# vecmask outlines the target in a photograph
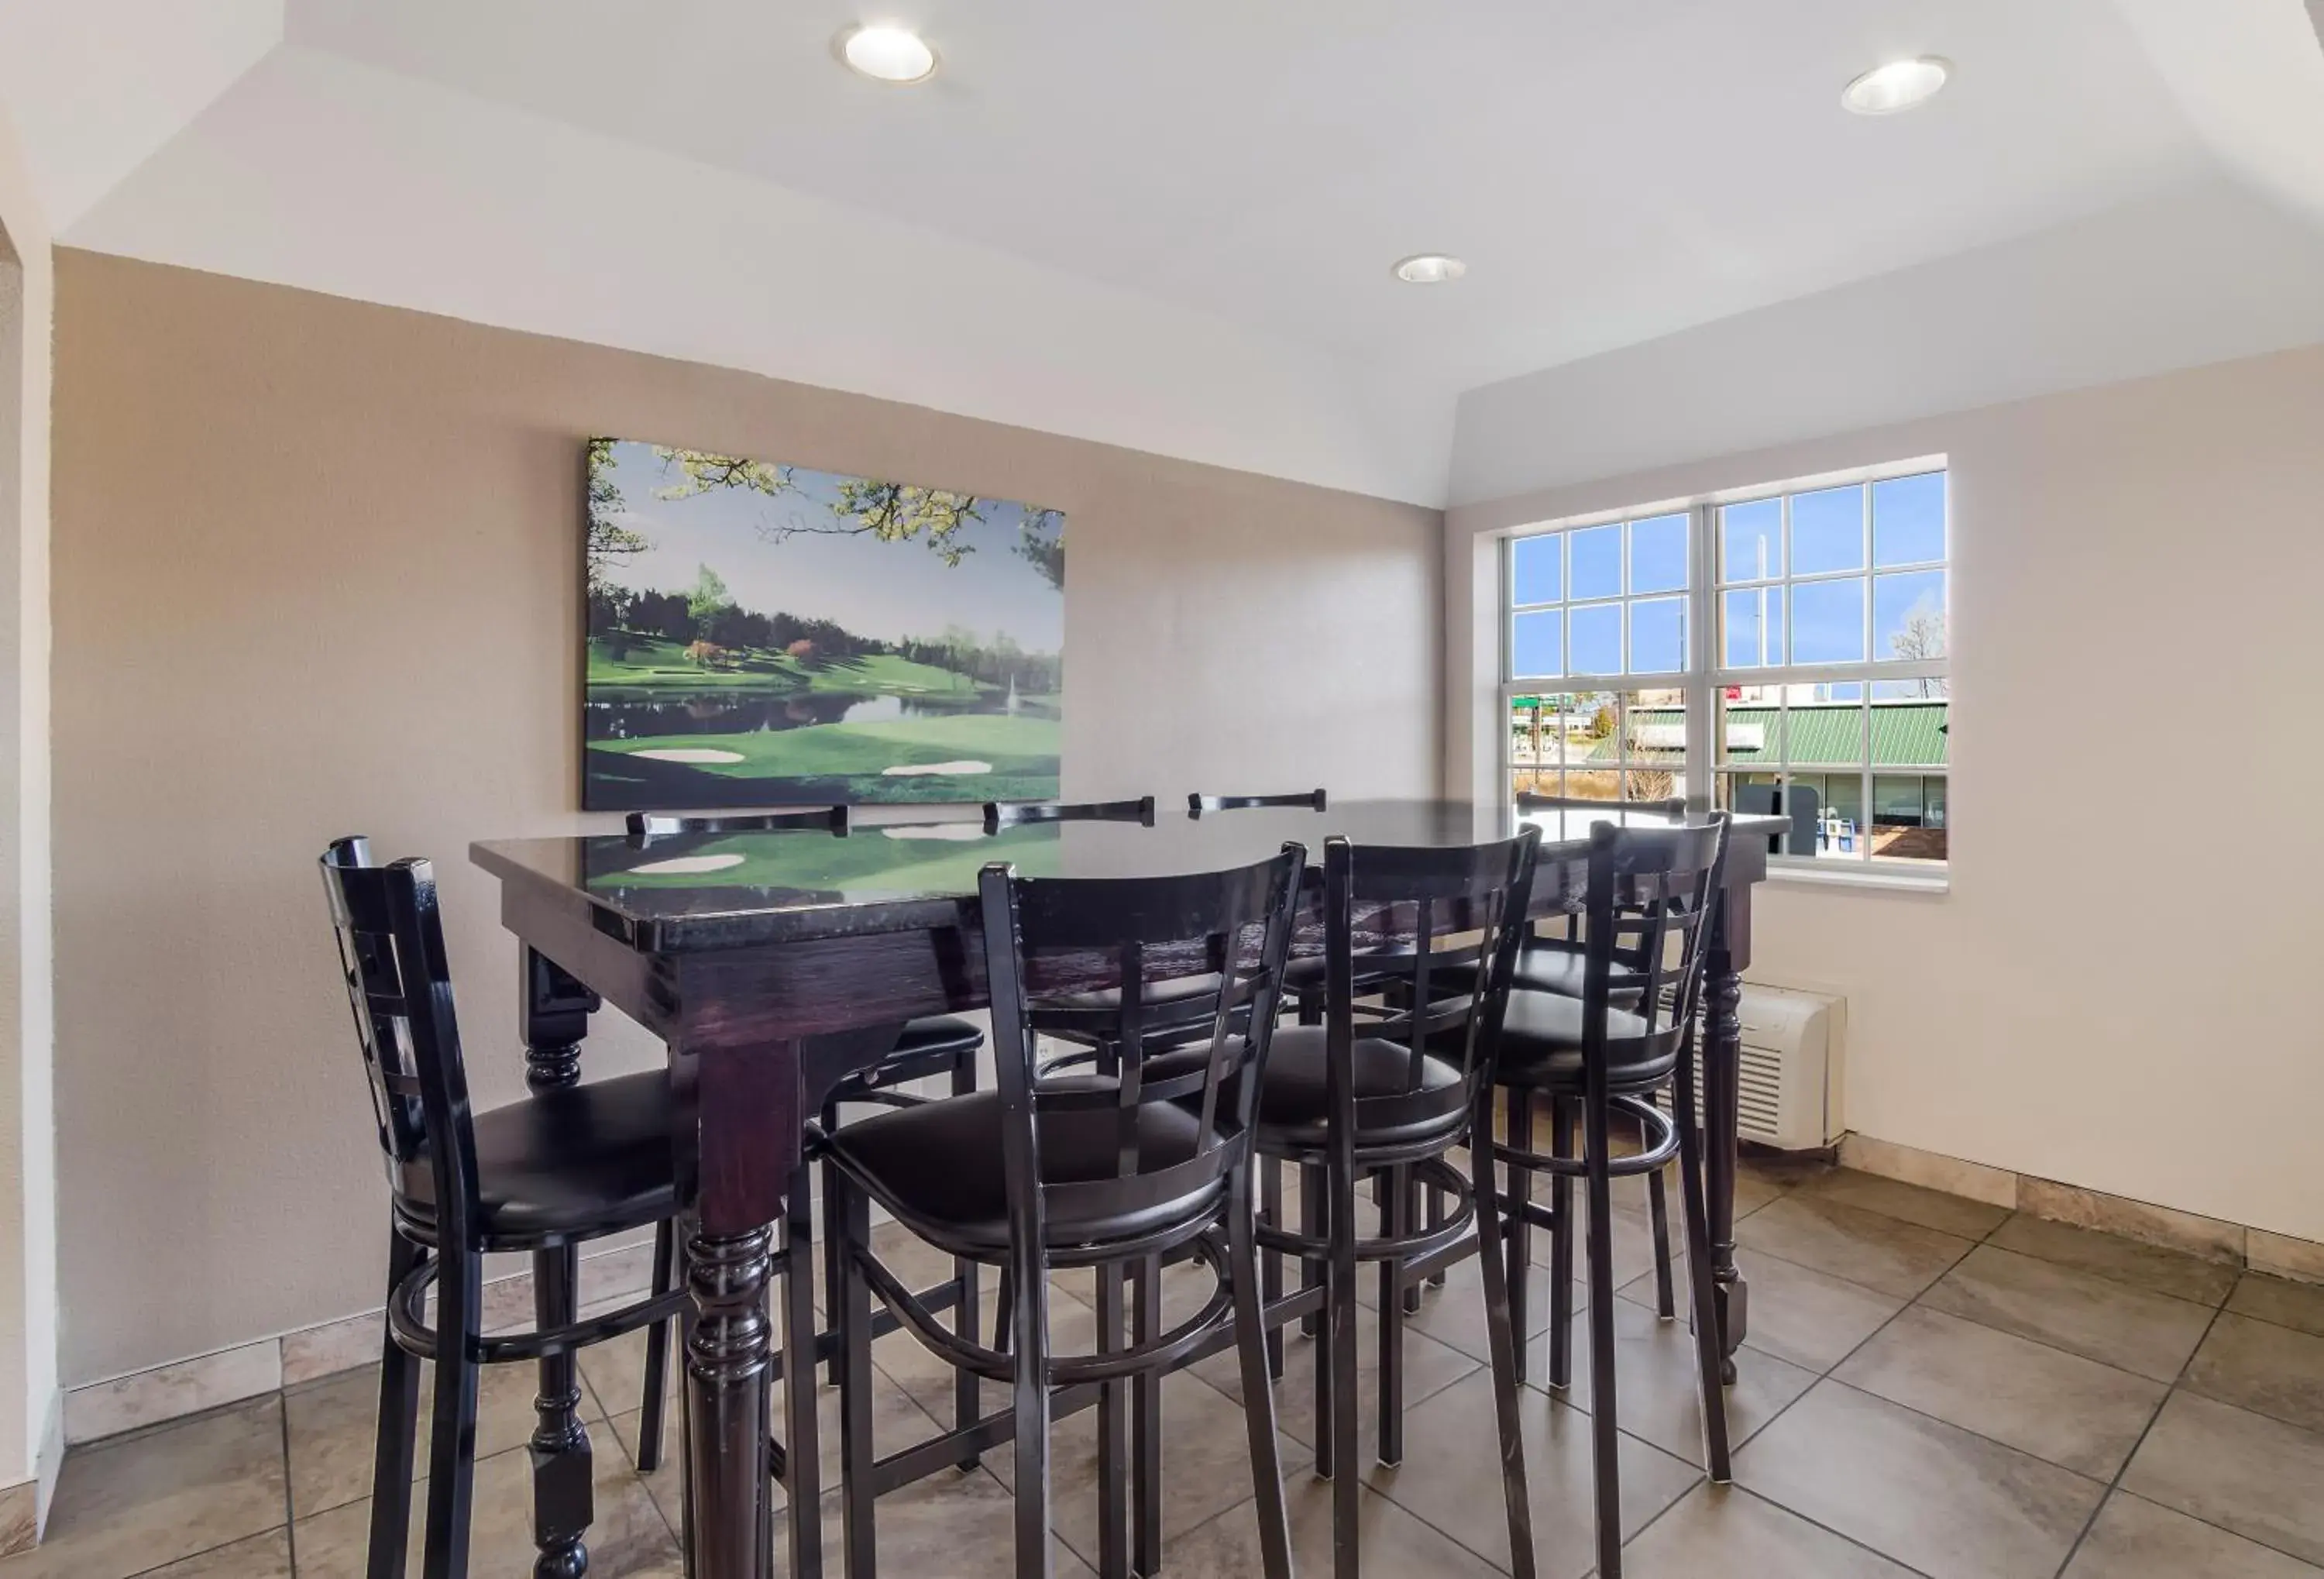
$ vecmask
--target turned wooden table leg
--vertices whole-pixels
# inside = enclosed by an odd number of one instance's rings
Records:
[[[770,1338],[764,1297],[771,1264],[772,1228],[761,1226],[729,1235],[693,1231],[687,1240],[687,1280],[697,1313],[687,1346],[695,1571],[699,1579],[761,1579],[770,1556],[767,1451]]]
[[[593,1519],[594,1467],[590,1440],[580,1417],[581,1390],[576,1358],[568,1353],[540,1359],[535,1407],[538,1418],[529,1446],[532,1476],[536,1579],[583,1579],[590,1564],[585,1537]],[[521,1032],[527,1048],[527,1084],[536,1094],[571,1086],[579,1080],[581,1044],[600,999],[547,958],[529,948],[522,958]],[[533,1256],[535,1320],[545,1328],[576,1320],[578,1303],[578,1250],[569,1245]]]
[[[1748,1288],[1735,1263],[1734,1201],[1738,1150],[1741,981],[1738,944],[1747,939],[1748,886],[1733,884],[1715,919],[1705,965],[1702,1071],[1709,1232],[1713,1255],[1714,1303],[1719,1319],[1723,1380],[1731,1385],[1735,1379],[1735,1354],[1748,1330]]]

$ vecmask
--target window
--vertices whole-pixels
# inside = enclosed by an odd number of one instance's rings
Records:
[[[1729,808],[1786,811],[1803,822],[1795,856],[1821,863],[1926,865],[1947,859],[1949,741],[1949,500],[1946,471],[1924,465],[1849,479],[1742,494],[1687,508],[1575,524],[1510,539],[1506,557],[1508,762],[1513,789],[1616,799],[1688,794]]]

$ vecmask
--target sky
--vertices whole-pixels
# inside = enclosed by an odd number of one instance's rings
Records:
[[[721,489],[673,501],[655,494],[680,479],[645,443],[622,442],[613,446],[613,479],[624,495],[623,524],[645,535],[652,548],[611,568],[611,579],[626,587],[669,592],[690,591],[703,564],[715,570],[740,607],[831,620],[857,634],[884,640],[937,635],[946,624],[960,624],[986,638],[1003,631],[1028,652],[1058,653],[1063,645],[1063,598],[1034,566],[1013,553],[1027,507],[1019,503],[982,501],[985,521],[964,528],[953,540],[973,549],[954,568],[917,538],[884,543],[870,536],[796,534],[778,543],[765,540],[761,527],[791,521],[827,523],[839,477],[802,468],[793,471],[794,490],[774,498],[743,488]]]
[[[1846,662],[1895,657],[1894,641],[1918,613],[1944,611],[1945,570],[1897,568],[1944,559],[1946,551],[1946,476],[1932,474],[1790,495],[1790,574],[1856,573],[1833,580],[1780,586],[1723,590],[1724,667]],[[1686,649],[1687,515],[1679,513],[1518,539],[1512,549],[1512,592],[1517,605],[1567,600],[1570,606],[1517,614],[1512,627],[1513,673],[1517,678],[1667,673],[1683,669]],[[1783,499],[1725,506],[1717,512],[1723,583],[1780,577],[1785,571]],[[1590,605],[1580,599],[1628,596],[1627,645],[1621,602]],[[1868,602],[1871,651],[1866,651]]]

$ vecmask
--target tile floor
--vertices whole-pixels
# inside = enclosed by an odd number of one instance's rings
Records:
[[[1753,1170],[1739,1191],[1739,1259],[1750,1281],[1749,1344],[1730,1400],[1737,1483],[1718,1489],[1702,1479],[1685,1327],[1655,1319],[1649,1246],[1637,1185],[1624,1190],[1614,1245],[1625,1528],[1637,1579],[1720,1573],[1855,1579],[1884,1575],[2285,1579],[2324,1573],[2324,1287],[2289,1284],[1845,1170]],[[75,1450],[64,1466],[47,1545],[0,1564],[0,1578],[323,1579],[359,1574],[366,1519],[372,1375],[354,1371],[262,1399]],[[1367,1472],[1363,1539],[1372,1574],[1492,1575],[1507,1565],[1474,1263],[1432,1296],[1409,1340],[1406,1461]],[[1167,1388],[1166,1572],[1184,1579],[1256,1574],[1258,1556],[1233,1363],[1229,1356],[1173,1379]],[[635,1473],[641,1344],[635,1340],[587,1355],[586,1408],[598,1466],[593,1574],[675,1576],[676,1470]],[[1010,1571],[1008,1464],[995,1455],[982,1472],[945,1474],[881,1502],[879,1536],[888,1572],[967,1576]],[[1545,1340],[1536,1335],[1524,1423],[1545,1579],[1577,1579],[1591,1564],[1585,1385],[1557,1397],[1542,1389]],[[530,1572],[524,1440],[531,1427],[528,1375],[493,1372],[482,1408],[474,1573],[493,1579]],[[1328,1569],[1329,1492],[1310,1475],[1310,1351],[1296,1340],[1280,1408],[1286,1471],[1303,1572]],[[877,1427],[884,1450],[929,1431],[951,1406],[947,1373],[907,1334],[881,1343]],[[1085,1574],[1093,1539],[1094,1419],[1087,1413],[1058,1426],[1056,1535],[1060,1574]],[[1054,1309],[1064,1342],[1090,1325],[1086,1284],[1061,1279]],[[835,1467],[835,1399],[825,1393],[825,1473]]]

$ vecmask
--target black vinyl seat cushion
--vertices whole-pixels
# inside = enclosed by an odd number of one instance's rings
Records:
[[[1581,998],[1544,992],[1511,993],[1505,1013],[1496,1079],[1501,1085],[1577,1094],[1583,1090],[1583,1002]],[[1655,1088],[1669,1079],[1675,1067],[1676,1050],[1650,1055],[1646,1020],[1635,1012],[1609,1006],[1607,1011],[1606,1044],[1609,1088],[1618,1092]]]
[[[1010,1246],[1003,1150],[1003,1114],[998,1092],[981,1092],[886,1112],[844,1127],[831,1138],[826,1153],[894,1215],[927,1235],[1002,1257]],[[1134,1239],[1209,1214],[1226,1186],[1222,1177],[1159,1203],[1123,1208],[1124,1181],[1120,1178],[1120,1119],[1116,1109],[1047,1110],[1038,1114],[1039,1166],[1045,1186],[1046,1242],[1053,1249]],[[1139,1166],[1146,1175],[1194,1159],[1203,1135],[1198,1117],[1172,1103],[1149,1101],[1135,1110]],[[1112,1082],[1087,1077],[1047,1083],[1045,1088],[1111,1089]]]
[[[487,1241],[553,1242],[659,1221],[677,1213],[671,1133],[672,1110],[668,1073],[654,1070],[541,1093],[472,1116],[482,1219],[477,1229]],[[406,1169],[399,1198],[405,1214],[418,1223],[432,1223],[436,1211],[433,1170],[422,1166]]]
[[[1400,1143],[1457,1126],[1467,1107],[1458,1065],[1432,1055],[1424,1057],[1418,1090],[1411,1090],[1410,1053],[1405,1046],[1384,1039],[1358,1037],[1351,1044],[1352,1088],[1357,1100],[1358,1145]],[[1325,1144],[1330,1116],[1326,1027],[1282,1025],[1273,1033],[1259,1103],[1257,1140],[1261,1149],[1310,1150]],[[1198,1070],[1204,1051],[1189,1051],[1148,1059],[1144,1077],[1156,1081]],[[1219,1097],[1222,1109],[1232,1109],[1238,1098],[1231,1085]]]
[[[930,1016],[908,1022],[890,1057],[890,1061],[951,1061],[977,1051],[984,1041],[983,1032],[974,1022],[954,1016]]]
[[[1530,940],[1520,955],[1512,976],[1513,991],[1551,993],[1578,999],[1584,995],[1586,957],[1580,946],[1562,940]],[[1609,962],[1608,986],[1609,1002],[1623,1006],[1635,1005],[1644,995],[1644,983],[1636,968],[1618,961]],[[1448,987],[1466,988],[1475,979],[1474,966],[1449,966],[1443,975]]]

